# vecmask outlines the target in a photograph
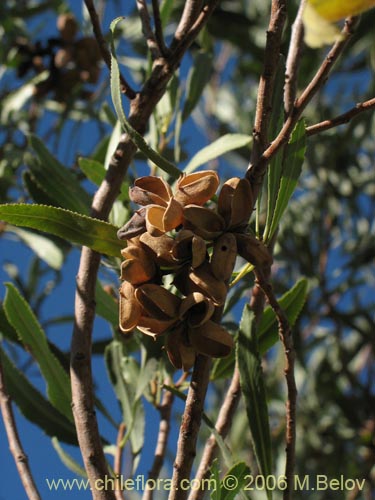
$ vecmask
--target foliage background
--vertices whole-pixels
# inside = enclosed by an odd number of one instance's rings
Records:
[[[306,161],[300,183],[281,225],[275,250],[274,287],[279,296],[303,276],[308,277],[310,289],[309,298],[295,328],[294,335],[298,358],[296,377],[299,388],[298,423],[297,473],[368,478],[374,492],[375,433],[374,396],[374,312],[375,282],[374,267],[375,149],[374,145],[375,123],[373,113],[363,113],[349,123],[309,138]],[[1,118],[0,199],[1,203],[29,201],[30,196],[25,187],[25,152],[29,149],[25,137],[30,131],[39,136],[59,160],[73,171],[88,192],[94,193],[94,186],[84,178],[77,165],[78,156],[96,156],[103,161],[106,155],[97,149],[111,135],[114,117],[110,102],[108,72],[104,67],[92,101],[71,101],[65,111],[49,97],[37,104],[27,102],[20,108],[18,95],[8,107],[10,92],[25,85],[25,81],[15,77],[14,43],[17,36],[43,40],[56,34],[56,13],[68,8],[73,9],[87,34],[92,32],[85,10],[76,2],[8,2],[1,6],[3,44],[0,48],[1,70]],[[227,132],[251,133],[270,2],[220,2],[205,32],[184,59],[180,71],[183,89],[191,65],[197,57],[212,57],[213,65],[207,76],[208,83],[199,104],[183,126],[181,138],[181,165],[202,147]],[[12,281],[18,285],[45,327],[49,339],[64,351],[69,351],[75,275],[80,251],[53,239],[56,258],[54,270],[24,244],[25,233],[5,226],[1,235],[1,281]],[[326,86],[304,113],[307,125],[335,116],[374,95],[374,10],[362,16],[357,32]],[[107,27],[113,18],[123,14],[127,16],[118,50],[126,64],[126,75],[136,86],[144,77],[147,67],[146,48],[134,6],[126,2],[107,2],[102,26]],[[275,347],[264,360],[276,470],[281,474],[284,445],[284,408],[285,396],[282,352]],[[46,499],[50,496],[44,488],[44,478],[70,475],[52,457],[55,452],[40,431],[19,416],[20,431],[38,484]],[[94,372],[99,394],[118,421],[120,413],[109,383],[101,354],[113,331],[108,323],[99,318],[95,325]],[[244,173],[248,163],[249,149],[243,148],[211,163],[224,178]],[[4,336],[4,348],[31,381],[44,392],[44,384],[28,355]],[[236,414],[230,438],[232,451],[247,461],[251,460],[248,449],[243,447],[244,434],[248,433],[246,416],[242,406]],[[324,56],[324,50],[305,49],[299,79],[299,88],[304,88]],[[157,109],[159,114],[151,125],[148,139],[155,148],[161,144],[160,125],[171,110],[166,99]],[[149,445],[156,431],[154,410],[147,402],[146,451],[142,456],[141,469],[146,472],[150,464]],[[0,491],[5,499],[17,492],[17,499],[24,494],[15,488],[16,478],[8,461]],[[225,391],[225,383],[220,381],[209,393],[207,412],[214,418]],[[236,324],[252,280],[248,275],[239,285],[244,295],[226,322]],[[142,155],[137,155],[129,176],[139,176],[149,171]],[[111,216],[111,221],[120,227],[126,217],[126,207],[118,203]],[[104,266],[101,272],[103,283],[117,288],[117,274]],[[296,14],[297,2],[290,2],[284,49],[286,54],[291,21]],[[113,443],[116,434],[104,418],[100,417],[101,432]],[[171,440],[171,456],[182,406],[177,403]],[[174,2],[172,20],[177,18],[183,2]],[[173,158],[172,142],[162,153]],[[64,264],[58,267],[59,249],[64,251]],[[4,441],[0,455],[10,461]],[[326,498],[307,492],[306,498]],[[77,498],[89,498],[89,494],[77,493]],[[80,454],[69,448],[77,459]]]

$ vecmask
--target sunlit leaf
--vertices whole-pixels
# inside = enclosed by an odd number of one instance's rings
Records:
[[[37,362],[47,385],[47,391],[50,402],[66,417],[70,420],[73,420],[71,406],[71,394],[69,377],[57,359],[51,351],[47,342],[46,336],[30,307],[13,284],[7,282],[6,286],[7,290],[4,302],[4,310],[9,322],[17,332],[24,346],[32,355]]]
[[[43,430],[48,436],[56,436],[59,440],[67,443],[76,445],[77,441],[75,429],[74,425],[63,415],[30,383],[28,379],[13,363],[6,354],[4,350],[0,346],[0,354],[7,390],[13,400],[17,405],[24,416]]]
[[[294,325],[299,315],[306,300],[308,289],[308,279],[302,278],[278,300],[279,304],[287,316],[290,326]],[[261,355],[265,354],[278,340],[278,329],[277,320],[274,312],[269,305],[263,313],[258,329],[258,342]]]
[[[7,204],[5,205],[0,205],[0,218],[5,221],[18,226],[28,227],[56,235],[72,243],[86,246],[100,253],[113,256],[120,256],[120,251],[124,244],[117,237],[117,232],[118,228],[101,220],[92,218],[60,208],[42,205],[16,204]]]
[[[70,470],[80,477],[86,478],[87,474],[84,468],[80,466],[76,460],[62,448],[57,437],[53,437],[51,441],[54,448],[63,464]]]
[[[211,161],[228,152],[250,145],[252,141],[252,137],[244,134],[226,134],[221,137],[202,149],[194,155],[187,165],[184,170],[185,173],[190,173],[196,170],[200,166]]]
[[[237,349],[237,359],[240,375],[240,382],[253,443],[255,453],[260,472],[265,477],[272,475],[272,455],[266,391],[265,389],[260,357],[258,346],[254,315],[249,306],[245,305],[240,325]],[[268,499],[272,499],[272,491],[267,490],[267,495]]]
[[[60,269],[64,261],[64,254],[63,249],[50,239],[49,238],[30,231],[25,230],[20,228],[8,225],[7,229],[15,234],[27,245],[32,249],[39,258],[43,260],[51,267],[56,270]]]
[[[213,67],[213,56],[204,51],[199,51],[195,56],[194,63],[191,67],[187,78],[186,87],[186,96],[182,114],[182,120],[185,121],[190,115],[198,103],[203,91],[211,76]]]
[[[297,124],[292,134],[283,157],[282,171],[275,204],[275,208],[272,212],[272,217],[267,218],[272,220],[265,229],[265,239],[267,242],[271,238],[278,226],[282,216],[287,207],[289,201],[297,185],[301,173],[304,160],[306,147],[305,128],[304,120],[300,120]],[[272,196],[275,197],[276,179],[272,191]],[[273,200],[271,200],[271,207],[273,204]],[[277,169],[279,167],[277,159]]]

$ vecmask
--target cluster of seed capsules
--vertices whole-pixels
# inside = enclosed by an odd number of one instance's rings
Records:
[[[42,97],[52,92],[55,100],[64,102],[70,99],[75,95],[83,99],[91,98],[91,92],[83,87],[84,84],[96,84],[100,75],[100,65],[101,57],[98,45],[95,39],[91,37],[77,37],[79,26],[73,14],[68,13],[59,15],[57,21],[58,36],[50,38],[43,43],[39,41],[32,43],[23,38],[18,38],[16,42],[19,61],[16,75],[21,78],[30,71],[38,74],[49,69],[48,78],[36,84],[33,93],[34,97]]]
[[[272,261],[269,250],[247,230],[253,204],[251,185],[247,179],[231,178],[223,184],[215,202],[210,202],[219,187],[219,178],[216,172],[211,170],[181,176],[173,189],[162,177],[150,176],[138,178],[130,190],[130,199],[141,207],[118,232],[118,238],[127,240],[127,246],[122,251],[123,261],[121,267],[120,310],[120,329],[126,333],[136,328],[143,333],[156,338],[163,335],[165,339],[165,349],[172,364],[187,371],[193,366],[197,353],[217,358],[228,356],[233,346],[232,336],[219,324],[213,320],[214,310],[224,305],[228,290],[228,283],[233,271],[237,254],[256,266],[268,265]],[[167,289],[166,280],[170,285]]]

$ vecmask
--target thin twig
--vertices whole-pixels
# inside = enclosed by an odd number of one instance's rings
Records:
[[[201,11],[203,2],[200,0],[186,0],[182,16],[178,25],[173,39],[171,45],[172,50],[184,39],[197,19]]]
[[[93,28],[93,32],[95,36],[100,51],[103,59],[109,70],[111,69],[111,56],[107,44],[105,40],[101,29],[99,17],[97,13],[96,9],[92,0],[85,0],[85,4],[88,10]],[[120,75],[120,86],[121,92],[125,95],[130,99],[134,99],[136,97],[136,93],[122,75]]]
[[[253,146],[251,158],[251,163],[256,163],[263,152],[268,143],[268,135],[269,121],[272,111],[272,101],[275,78],[278,66],[279,57],[282,38],[283,27],[286,19],[286,0],[273,0],[272,3],[270,20],[267,32],[267,36],[264,57],[264,68],[259,83],[253,134]]]
[[[0,403],[1,411],[8,440],[10,451],[13,457],[23,486],[27,496],[31,500],[40,500],[41,498],[33,478],[28,462],[28,458],[23,449],[19,436],[14,416],[10,397],[6,389],[1,357],[0,358]]]
[[[349,110],[342,114],[334,118],[306,127],[306,134],[309,136],[315,135],[335,127],[339,125],[347,123],[351,120],[356,116],[366,111],[370,110],[375,109],[375,98],[373,98],[358,104]]]
[[[171,412],[174,399],[174,396],[172,392],[168,390],[164,390],[163,398],[159,408],[160,417],[159,429],[156,448],[155,451],[153,464],[147,478],[156,480],[158,478],[164,462],[167,449],[167,445],[170,429],[170,424]],[[154,489],[151,489],[146,486],[142,499],[145,500],[152,500],[154,495]],[[171,384],[171,380],[167,380],[165,384],[169,385]]]
[[[151,27],[151,20],[146,1],[144,0],[137,0],[136,2],[142,26],[142,31],[147,43],[149,49],[151,54],[152,60],[154,60],[162,56],[159,46],[157,42],[153,31]]]
[[[157,44],[161,54],[164,56],[168,56],[170,51],[165,44],[162,22],[160,12],[159,4],[159,0],[152,0],[153,14],[155,29],[155,36]]]
[[[220,409],[216,423],[215,428],[218,434],[224,439],[227,435],[231,427],[233,418],[241,396],[239,371],[236,365],[232,379],[223,403]],[[218,450],[218,446],[215,435],[212,433],[206,442],[198,469],[195,478],[197,484],[203,484],[203,479],[207,478],[210,474],[210,468]],[[204,489],[200,489],[194,488],[189,496],[189,500],[201,500],[205,494]]]
[[[264,275],[259,269],[255,269],[256,282],[264,292],[268,302],[275,313],[278,322],[279,336],[284,349],[285,359],[285,366],[284,370],[287,387],[286,420],[286,457],[285,474],[287,485],[283,495],[283,500],[291,500],[293,491],[293,482],[295,462],[296,426],[296,412],[297,390],[294,373],[295,357],[295,353],[292,334],[288,319],[279,304],[275,296],[271,285],[266,279]]]
[[[114,470],[115,478],[118,478],[121,483],[122,467],[123,453],[124,449],[123,444],[123,440],[125,433],[126,429],[126,425],[122,422],[121,422],[118,428],[118,432],[116,442],[116,451],[114,459]],[[116,500],[124,500],[124,495],[122,489],[115,488],[115,492]]]
[[[305,6],[306,0],[301,0],[295,21],[292,27],[291,35],[288,54],[286,62],[285,84],[284,91],[284,108],[287,116],[291,113],[294,103],[296,97],[298,81],[298,73],[301,56],[303,35],[304,31],[302,19],[303,10]]]
[[[327,80],[328,76],[334,65],[348,43],[352,35],[357,18],[352,17],[346,20],[342,33],[342,39],[335,43],[323,62],[315,75],[296,102],[291,113],[288,117],[278,135],[262,154],[257,162],[250,164],[246,176],[252,184],[253,188],[253,198],[257,199],[260,187],[269,162],[272,158],[289,139],[292,131],[295,125],[306,107],[318,91],[324,84]]]
[[[202,9],[199,14],[194,23],[186,33],[184,37],[179,40],[175,37],[175,43],[171,43],[171,50],[173,53],[173,58],[181,58],[181,53],[185,53],[187,49],[195,39],[203,27],[207,23],[208,19],[218,4],[220,0],[210,0]]]
[[[172,480],[172,486],[168,500],[186,500],[188,492],[185,488],[186,486],[185,481],[189,479],[193,463],[196,453],[196,444],[202,416],[205,398],[209,381],[209,375],[211,364],[211,358],[201,355],[197,355],[192,375],[179,434],[176,457],[174,465],[174,470]]]

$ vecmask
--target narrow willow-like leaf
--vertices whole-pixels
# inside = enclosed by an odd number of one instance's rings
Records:
[[[285,313],[288,319],[290,326],[294,325],[299,315],[306,300],[308,289],[308,280],[305,278],[300,278],[293,287],[280,298],[278,302]],[[277,320],[274,312],[269,305],[264,311],[258,329],[258,342],[261,355],[265,354],[278,340],[278,329]]]
[[[0,219],[18,226],[28,227],[56,235],[70,242],[86,246],[100,253],[112,256],[120,256],[120,252],[124,245],[117,237],[117,232],[118,228],[106,222],[60,208],[48,206],[32,204],[8,204],[4,205],[0,205]]]
[[[272,221],[267,232],[267,242],[271,238],[278,226],[282,216],[297,185],[301,173],[304,160],[306,147],[305,126],[304,120],[300,120],[297,124],[292,134],[284,155],[283,162],[282,171],[275,207],[272,214]]]
[[[63,249],[59,247],[56,243],[47,237],[36,233],[19,228],[10,226],[7,226],[7,230],[11,231],[15,234],[27,245],[32,249],[39,258],[43,260],[52,268],[58,270],[60,269],[64,261],[64,254]]]
[[[187,165],[184,170],[185,173],[190,173],[196,170],[200,166],[228,152],[250,145],[252,141],[252,137],[244,134],[226,134],[221,137],[202,149],[194,155]]]
[[[124,422],[127,427],[127,432],[125,437],[125,441],[129,439],[134,460],[133,465],[135,471],[144,442],[145,420],[144,409],[141,401],[136,395],[136,391],[139,372],[139,367],[135,359],[124,355],[122,344],[115,340],[110,343],[105,351],[105,358],[108,372],[116,394],[122,409]]]
[[[78,159],[78,163],[80,168],[84,173],[88,179],[96,185],[99,186],[102,182],[105,176],[106,171],[102,163],[96,160],[82,157]],[[123,182],[120,189],[120,193],[117,198],[117,199],[122,201],[129,200],[129,193],[128,195],[129,186],[127,183]]]
[[[124,130],[126,131],[133,142],[148,159],[155,163],[155,165],[173,177],[178,178],[181,174],[180,170],[173,164],[167,160],[149,146],[142,136],[130,125],[123,110],[121,97],[120,84],[120,75],[119,68],[115,52],[114,44],[112,35],[111,45],[111,94],[116,113]],[[119,21],[124,18],[120,17],[111,22],[110,29],[113,35],[116,26]]]
[[[42,82],[47,79],[49,75],[49,71],[46,70],[34,77],[30,80],[22,85],[21,87],[10,93],[6,97],[2,99],[1,122],[3,123],[7,123],[12,112],[21,110],[28,100],[34,95],[35,89],[35,85]]]
[[[260,472],[265,477],[272,475],[272,457],[270,431],[268,417],[267,398],[265,389],[255,326],[254,315],[249,306],[245,305],[240,325],[237,349],[237,358],[240,375],[240,383],[245,405],[255,453]],[[272,499],[272,491],[267,490],[267,495],[268,499]]]
[[[16,330],[13,327],[9,322],[5,314],[4,307],[3,309],[3,304],[0,303],[0,334],[10,341],[16,343],[19,341]]]
[[[266,238],[271,223],[281,179],[283,159],[285,148],[281,148],[277,154],[272,159],[269,167],[267,171],[267,215],[264,233],[264,238]],[[269,133],[271,140],[273,140],[281,129],[284,121],[284,87],[285,61],[284,57],[280,55],[280,58],[277,72],[275,80],[275,88],[273,94],[272,107],[273,111],[270,122]]]
[[[80,466],[76,460],[62,448],[59,441],[57,437],[53,437],[51,440],[53,446],[59,457],[61,461],[66,467],[77,475],[87,479],[87,474],[84,468]]]
[[[29,143],[36,154],[38,158],[33,158],[27,157],[26,161],[34,178],[38,184],[47,194],[54,201],[54,205],[70,210],[88,215],[91,201],[89,194],[81,187],[75,174],[60,163],[49,151],[38,137],[31,135],[29,137]]]
[[[221,493],[220,500],[234,500],[239,493],[249,484],[250,470],[248,466],[245,462],[239,462],[231,467],[227,472],[222,480],[220,485]],[[226,478],[231,477],[235,477],[237,481],[228,483],[230,488],[226,487]]]
[[[7,390],[13,400],[17,405],[24,416],[43,430],[48,436],[56,436],[59,440],[70,444],[77,445],[76,431],[74,425],[51,404],[29,381],[25,376],[13,363],[0,346],[0,355],[4,373]]]
[[[210,497],[211,500],[220,500],[221,498],[220,477],[220,471],[218,467],[218,461],[219,460],[215,459],[212,464],[210,470],[211,474],[210,479],[214,481],[214,484],[218,486],[217,487],[212,489]]]
[[[189,71],[186,84],[186,97],[182,113],[182,120],[185,121],[190,115],[198,103],[206,85],[211,77],[213,64],[212,66],[213,56],[205,51],[200,51],[195,55],[194,62]]]
[[[41,327],[30,307],[14,285],[10,283],[6,283],[7,290],[4,302],[4,310],[9,322],[17,332],[24,346],[32,355],[37,362],[47,385],[47,393],[51,404],[70,420],[73,420],[71,408],[71,393],[69,377],[55,356],[51,351],[48,345],[45,333]]]
[[[54,203],[53,201],[43,189],[42,190],[28,169],[22,173],[22,179],[25,186],[31,198],[35,203],[45,205],[53,205]],[[32,161],[37,161],[34,157]]]
[[[97,279],[95,292],[96,304],[96,310],[97,314],[106,320],[115,328],[117,328],[119,319],[118,316],[118,305],[113,297],[103,289],[101,282]]]

